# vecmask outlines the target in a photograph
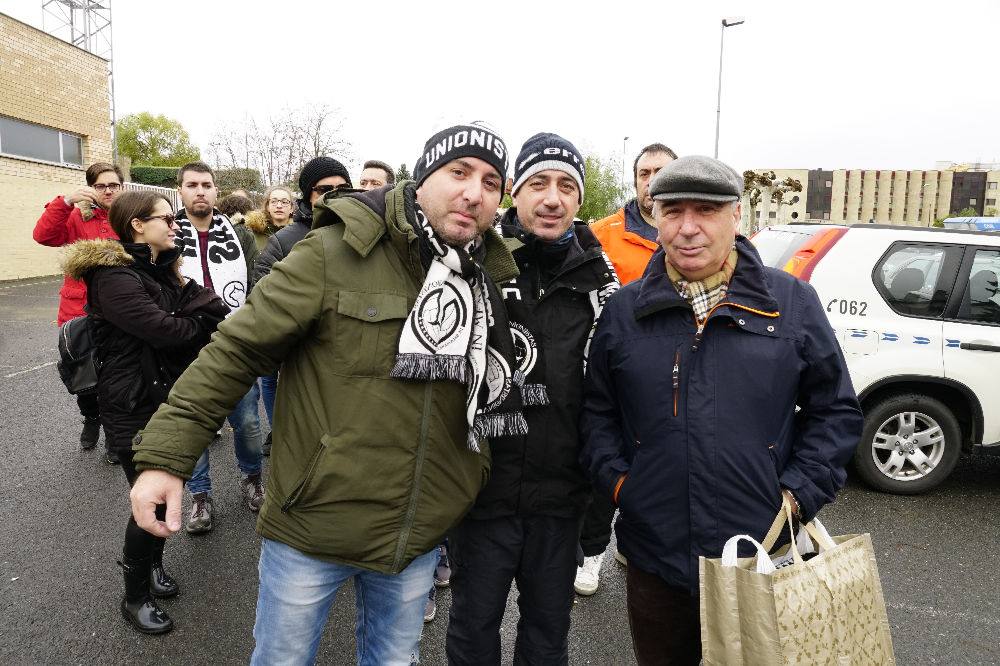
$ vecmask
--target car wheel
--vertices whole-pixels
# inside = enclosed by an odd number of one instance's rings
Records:
[[[859,474],[867,484],[878,490],[896,494],[914,494],[926,491],[942,482],[952,471],[961,453],[960,428],[950,409],[937,399],[918,394],[891,395],[865,412],[865,423],[862,438],[854,457],[855,465]]]

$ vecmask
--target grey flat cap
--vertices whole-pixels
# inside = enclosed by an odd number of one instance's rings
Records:
[[[721,161],[705,156],[682,156],[660,169],[650,183],[649,190],[651,197],[655,200],[664,201],[693,200],[723,203],[738,201],[742,197],[744,182],[742,176],[731,167]]]

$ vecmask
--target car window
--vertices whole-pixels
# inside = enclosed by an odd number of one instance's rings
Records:
[[[806,228],[802,230],[767,229],[757,234],[751,239],[759,254],[764,265],[775,268],[782,268],[794,254],[820,227]]]
[[[876,272],[876,281],[880,292],[890,306],[900,314],[917,316],[934,317],[941,316],[947,301],[949,291],[938,284],[946,252],[945,248],[914,245],[898,245],[880,264]]]
[[[976,251],[968,278],[960,287],[964,290],[957,318],[964,321],[1000,325],[1000,299],[997,294],[1000,277],[1000,251],[981,249]]]

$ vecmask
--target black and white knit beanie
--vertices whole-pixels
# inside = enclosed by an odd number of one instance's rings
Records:
[[[450,127],[435,134],[426,142],[422,155],[417,161],[414,171],[414,178],[418,187],[431,173],[453,160],[462,157],[473,157],[483,160],[495,168],[502,179],[506,177],[508,152],[505,144],[495,131],[483,124],[473,123]]]
[[[298,181],[300,191],[304,199],[308,201],[312,188],[322,179],[333,176],[343,177],[348,187],[353,187],[349,172],[341,162],[331,157],[321,156],[311,160],[304,165],[300,173]]]
[[[579,200],[583,200],[585,172],[584,158],[572,143],[558,135],[551,133],[538,133],[526,141],[517,157],[514,167],[514,183],[512,189],[512,196],[533,175],[541,171],[553,169],[562,171],[570,175],[576,180],[579,191]]]

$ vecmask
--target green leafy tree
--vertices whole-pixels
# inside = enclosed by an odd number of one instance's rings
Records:
[[[395,182],[399,182],[403,180],[408,180],[413,179],[405,163],[402,163],[397,171],[395,175]]]
[[[954,214],[953,217],[975,217],[979,215],[975,208],[970,206],[963,209],[957,213]]]
[[[583,203],[576,217],[586,221],[599,220],[611,214],[625,202],[629,195],[629,189],[623,186],[619,177],[620,167],[611,161],[606,161],[595,155],[585,157],[585,187]]]
[[[163,115],[154,115],[148,112],[141,112],[123,117],[117,124],[117,138],[119,153],[131,160],[133,165],[168,166],[178,167],[188,162],[200,159],[200,153],[197,147],[192,144],[188,133],[179,122]]]

